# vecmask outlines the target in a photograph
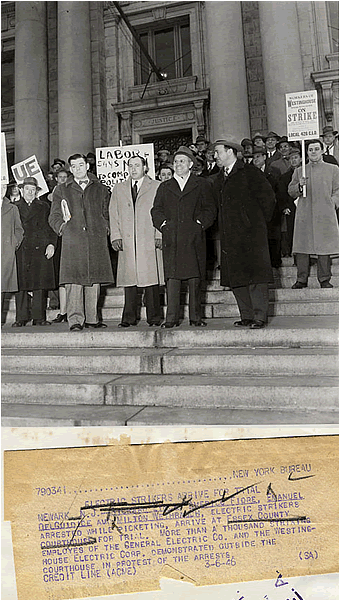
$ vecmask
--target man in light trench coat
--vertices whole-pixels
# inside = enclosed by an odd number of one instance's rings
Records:
[[[147,174],[147,167],[145,159],[140,156],[130,157],[128,164],[129,176],[126,181],[115,185],[112,193],[109,211],[110,219],[111,242],[114,250],[119,252],[117,276],[117,286],[123,286],[125,299],[122,317],[119,327],[126,327],[137,325],[138,317],[138,288],[145,288],[145,294],[146,316],[149,326],[159,326],[162,322],[159,291],[159,285],[164,285],[162,258],[162,236],[153,226],[150,213],[156,191],[161,182],[151,179]]]
[[[339,206],[339,168],[334,164],[330,164],[323,161],[323,153],[324,149],[322,141],[317,139],[307,142],[307,154],[310,162],[306,165],[306,178],[302,177],[302,167],[295,169],[292,179],[288,187],[288,193],[293,198],[298,198],[296,213],[292,251],[295,255],[297,268],[297,281],[293,284],[292,289],[299,289],[307,287],[310,264],[310,255],[315,253],[318,257],[317,264],[317,275],[321,288],[332,288],[331,280],[331,254],[339,254],[339,229],[335,211]],[[303,187],[306,183],[306,198],[303,197]]]

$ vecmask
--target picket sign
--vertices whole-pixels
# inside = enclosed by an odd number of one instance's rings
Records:
[[[1,132],[1,184],[5,185],[9,183],[8,170],[7,159],[6,146],[5,133]]]
[[[49,189],[46,182],[42,171],[37,159],[35,155],[33,155],[17,163],[11,167],[14,178],[18,184],[22,183],[26,177],[35,177],[41,190],[38,191],[37,195],[38,197],[44,194],[49,193]]]
[[[285,94],[286,101],[287,136],[289,141],[301,141],[302,153],[302,176],[305,177],[306,173],[305,162],[306,158],[305,153],[305,140],[310,139],[319,138],[319,116],[317,94],[317,90],[304,91]],[[306,184],[303,187],[303,197],[306,197]]]
[[[145,158],[148,169],[148,175],[155,180],[154,148],[154,144],[136,144],[134,145],[96,148],[96,159],[97,175],[101,182],[106,185],[112,190],[116,183],[124,182],[129,177],[128,164],[128,160],[132,157],[141,156]]]

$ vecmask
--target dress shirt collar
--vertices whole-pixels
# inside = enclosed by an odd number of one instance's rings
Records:
[[[178,183],[181,190],[182,192],[190,176],[191,172],[189,172],[189,174],[183,178],[178,176],[175,172],[173,175],[173,177],[177,182]]]

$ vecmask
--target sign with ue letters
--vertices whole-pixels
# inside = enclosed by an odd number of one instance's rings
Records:
[[[308,90],[310,91],[305,91],[290,93],[286,94],[287,135],[289,141],[306,139],[319,138],[319,132],[317,90]]]
[[[8,174],[7,157],[6,150],[6,146],[5,133],[1,132],[1,184],[5,185],[9,183]]]
[[[152,144],[139,144],[123,146],[96,148],[96,157],[97,175],[101,182],[106,185],[112,190],[116,183],[124,182],[129,177],[128,164],[128,160],[132,157],[141,156],[145,158],[148,169],[148,175],[155,180],[154,149],[154,145]]]
[[[37,194],[38,197],[49,192],[49,189],[46,182],[42,171],[37,159],[35,155],[33,155],[17,163],[11,167],[13,175],[15,179],[18,184],[22,183],[26,177],[35,177],[41,189]]]

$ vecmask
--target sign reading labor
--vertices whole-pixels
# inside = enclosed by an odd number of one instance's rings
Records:
[[[287,134],[289,141],[296,140],[319,138],[318,106],[316,90],[286,93]]]
[[[6,149],[6,144],[5,135],[2,131],[1,134],[1,184],[5,185],[9,183],[8,172],[7,158]]]
[[[112,190],[115,184],[125,181],[129,177],[128,166],[128,161],[131,157],[142,156],[146,161],[148,169],[148,175],[155,180],[154,149],[153,144],[140,144],[136,145],[96,148],[96,157],[97,175],[101,182],[106,185]]]
[[[41,189],[38,191],[37,196],[40,196],[49,192],[49,189],[46,182],[42,171],[37,159],[35,155],[33,155],[17,163],[11,167],[14,178],[18,184],[22,183],[26,177],[35,177]]]

